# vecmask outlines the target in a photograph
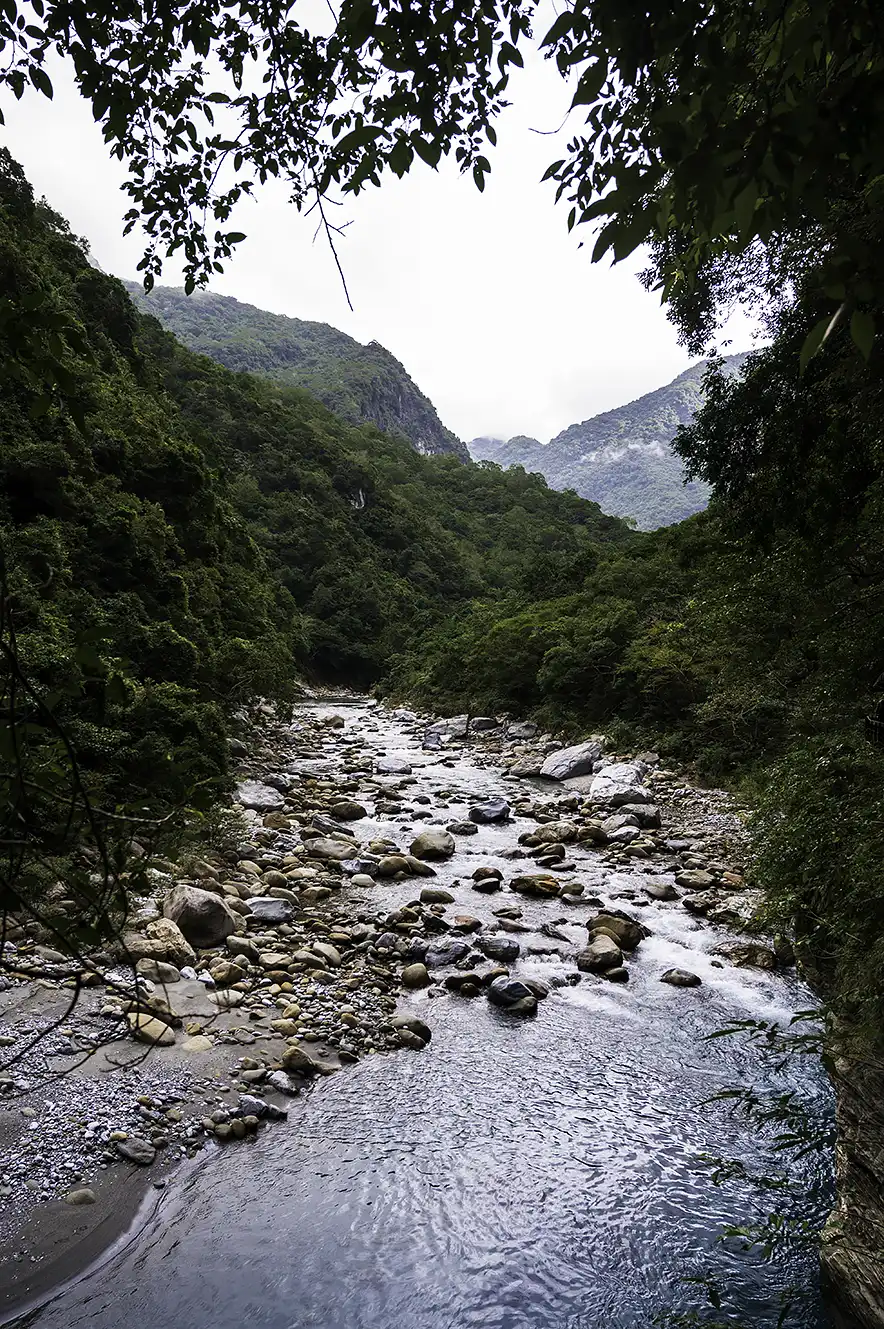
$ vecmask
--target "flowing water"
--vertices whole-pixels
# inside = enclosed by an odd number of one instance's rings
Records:
[[[797,1089],[820,1120],[830,1112],[828,1089],[810,1058],[796,1057],[780,1068],[741,1039],[705,1037],[732,1019],[787,1019],[813,999],[797,978],[714,966],[711,948],[723,941],[722,930],[699,924],[677,904],[651,904],[641,915],[652,933],[630,962],[630,983],[619,987],[594,978],[554,990],[531,1021],[508,1016],[479,999],[418,995],[408,1003],[434,1027],[430,1049],[367,1058],[291,1105],[289,1122],[263,1134],[258,1143],[219,1150],[168,1189],[136,1239],[28,1321],[44,1329],[303,1329],[640,1329],[698,1307],[701,1320],[774,1329],[783,1289],[794,1285],[803,1296],[785,1323],[807,1329],[824,1326],[811,1247],[790,1241],[767,1258],[720,1237],[723,1224],[742,1224],[783,1202],[740,1175],[715,1186],[710,1158],[738,1159],[752,1175],[781,1170],[769,1135],[710,1097],[738,1084],[754,1084],[762,1093]],[[351,733],[414,763],[418,794],[451,787],[483,796],[513,789],[498,773],[461,756],[447,767],[402,725],[380,712],[348,707],[348,728],[317,755],[315,770],[334,770]],[[487,863],[531,823],[514,823],[459,841],[456,858],[439,868],[440,886]],[[828,1161],[813,1155],[792,1167],[792,1214],[816,1219],[825,1196]],[[601,870],[588,853],[577,861],[589,889],[609,899],[637,876]],[[413,881],[360,891],[358,908],[396,907],[415,897]],[[516,971],[543,978],[574,971],[562,949],[520,960]],[[699,990],[674,989],[658,982],[663,968],[690,968],[704,979]],[[484,918],[503,900],[458,888],[458,903]],[[530,923],[563,918],[562,903],[519,901]],[[377,830],[405,842],[402,819],[358,823],[361,838]],[[704,1287],[685,1280],[712,1277],[725,1309],[712,1314]],[[459,820],[467,807],[450,801],[440,818]],[[519,938],[526,946],[556,946],[539,933]],[[561,927],[576,944],[585,931],[570,921]]]

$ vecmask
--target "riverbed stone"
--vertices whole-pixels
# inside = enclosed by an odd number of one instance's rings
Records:
[[[127,1019],[132,1035],[136,1040],[150,1046],[172,1046],[175,1042],[175,1036],[172,1028],[162,1020],[154,1016],[141,1013],[128,1013]]]
[[[595,936],[589,946],[579,954],[576,961],[578,969],[584,972],[597,973],[622,965],[622,953],[616,942],[610,936],[600,934]]]
[[[467,956],[471,950],[468,943],[452,939],[432,946],[426,951],[425,962],[429,969],[434,969],[456,964]]]
[[[613,763],[603,767],[593,778],[589,792],[592,801],[619,807],[623,805],[636,804],[652,804],[652,796],[642,783],[646,769],[638,763]]]
[[[274,927],[292,922],[298,912],[297,907],[292,901],[282,898],[263,896],[254,896],[247,901],[250,920]]]
[[[375,767],[376,772],[381,774],[404,775],[408,775],[412,774],[412,768],[410,764],[403,759],[392,757],[383,757],[376,760]]]
[[[198,948],[215,946],[225,941],[226,936],[237,930],[238,924],[236,915],[219,895],[180,882],[167,895],[163,903],[163,915],[178,925],[188,942]]]
[[[420,833],[411,843],[410,852],[413,857],[419,860],[428,860],[435,861],[449,858],[454,852],[456,847],[454,838],[447,830],[427,830]]]
[[[514,892],[538,898],[552,898],[558,896],[561,891],[561,883],[546,874],[523,874],[512,879],[509,884],[510,889]]]
[[[153,919],[146,927],[147,939],[154,944],[156,958],[175,965],[179,970],[186,966],[196,964],[196,953],[179,926],[174,920],[168,917]]]
[[[633,951],[647,934],[646,929],[635,920],[621,915],[602,911],[586,922],[586,926],[591,936],[601,933],[610,935],[622,949]]]
[[[422,888],[420,894],[420,901],[425,904],[449,904],[454,902],[455,896],[449,891],[443,888],[434,886]]]
[[[96,1201],[96,1196],[94,1191],[90,1187],[82,1186],[71,1190],[64,1197],[67,1204],[74,1206],[82,1206],[94,1204]]]
[[[406,966],[402,969],[400,977],[403,987],[410,989],[418,989],[428,986],[431,980],[427,967],[424,963],[416,962]]]
[[[320,836],[307,841],[307,852],[309,857],[330,861],[342,861],[353,856],[355,846],[353,842],[348,840],[338,840],[330,837]]]
[[[543,777],[560,781],[591,773],[596,763],[601,757],[605,744],[605,739],[600,736],[594,736],[582,743],[558,749],[547,756],[540,768],[540,773]]]
[[[503,797],[487,799],[484,803],[475,805],[470,809],[469,816],[471,821],[478,824],[490,824],[502,822],[508,820],[511,814],[511,808],[509,802]]]
[[[492,935],[476,938],[476,948],[482,952],[485,956],[501,963],[511,963],[519,957],[521,949],[519,943],[510,937]]]
[[[285,800],[283,794],[271,785],[255,780],[246,780],[238,785],[235,792],[235,798],[240,805],[258,812],[271,812],[283,808]]]
[[[676,873],[675,880],[677,885],[686,890],[700,892],[708,890],[714,887],[716,883],[716,877],[711,873],[702,869],[688,869]]]
[[[366,808],[354,800],[342,799],[332,804],[330,809],[331,815],[339,820],[350,821],[362,819],[368,815]]]
[[[676,987],[697,987],[701,985],[701,980],[699,976],[690,971],[678,968],[673,968],[664,972],[660,977],[660,981]]]
[[[156,1157],[156,1149],[146,1138],[136,1135],[131,1135],[125,1139],[115,1141],[115,1147],[118,1154],[125,1159],[140,1166],[148,1166],[153,1163]]]
[[[535,1012],[537,1008],[537,998],[528,986],[519,980],[502,975],[493,979],[487,988],[487,996],[490,1003],[513,1014],[527,1015]]]

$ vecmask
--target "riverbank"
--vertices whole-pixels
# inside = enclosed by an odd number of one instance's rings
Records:
[[[246,821],[241,842],[188,864],[188,874],[164,864],[152,898],[142,900],[127,939],[141,991],[140,1011],[125,1012],[125,974],[106,967],[68,1020],[33,1055],[7,1072],[5,1208],[1,1278],[34,1297],[54,1249],[78,1250],[76,1237],[100,1230],[104,1211],[130,1217],[118,1187],[136,1201],[159,1175],[216,1142],[237,1149],[236,1139],[267,1130],[309,1085],[380,1050],[421,1054],[450,1001],[488,1000],[512,1020],[537,1016],[559,985],[591,985],[610,991],[630,981],[655,935],[662,941],[672,911],[717,942],[691,953],[692,966],[659,966],[652,980],[675,1001],[688,1003],[738,965],[753,964],[768,973],[789,960],[788,950],[740,939],[730,931],[751,909],[740,875],[746,844],[740,812],[726,793],[693,789],[676,773],[662,770],[652,754],[625,766],[595,744],[563,756],[552,737],[485,719],[466,724],[337,704],[305,708],[293,728],[271,725],[245,762],[239,796]],[[13,1055],[67,995],[62,962],[19,943],[21,979],[3,996],[2,1033]],[[507,798],[476,796],[476,769],[507,785]],[[47,1075],[79,1064],[48,1091]],[[182,937],[160,918],[177,911]]]

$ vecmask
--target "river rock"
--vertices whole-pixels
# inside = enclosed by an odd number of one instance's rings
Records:
[[[529,740],[534,738],[537,733],[537,725],[528,721],[515,721],[507,724],[506,729],[506,735],[507,739],[515,741]]]
[[[540,759],[535,757],[525,757],[516,760],[508,768],[508,773],[519,778],[532,778],[540,776],[542,763]]]
[[[678,968],[674,968],[662,973],[660,981],[673,986],[682,987],[696,987],[701,985],[701,979],[695,973]]]
[[[601,934],[594,937],[588,948],[579,954],[576,961],[578,969],[584,972],[598,973],[622,965],[622,953],[616,942],[609,936]]]
[[[601,933],[611,935],[621,948],[627,950],[634,950],[647,934],[646,928],[633,919],[609,912],[602,912],[586,922],[586,926],[592,936]]]
[[[470,946],[464,942],[452,939],[432,946],[426,951],[425,960],[426,965],[430,970],[456,964],[467,956],[470,951]]]
[[[81,1206],[94,1204],[96,1200],[95,1192],[90,1188],[85,1186],[76,1188],[67,1193],[64,1198],[66,1203],[73,1206]]]
[[[352,857],[355,847],[352,841],[337,840],[330,837],[321,836],[306,841],[308,857],[334,861],[343,861]]]
[[[375,769],[377,773],[395,775],[408,775],[412,774],[412,766],[405,760],[393,757],[384,757],[378,759],[375,764]]]
[[[164,916],[177,924],[188,941],[197,948],[210,947],[222,943],[229,934],[237,930],[238,923],[236,915],[220,896],[179,882],[166,896],[163,905]]]
[[[141,1136],[133,1135],[124,1140],[115,1140],[115,1147],[118,1154],[126,1160],[141,1166],[148,1166],[153,1163],[156,1157],[156,1150],[150,1142]]]
[[[658,808],[652,804],[624,804],[622,808],[622,813],[634,816],[638,825],[645,829],[655,829],[661,826],[661,816]]]
[[[292,902],[286,899],[273,897],[255,896],[247,901],[250,919],[273,927],[292,922],[297,912],[297,908]]]
[[[402,855],[386,855],[381,857],[377,865],[377,874],[381,877],[388,877],[393,876],[400,872],[405,873],[409,873],[409,866],[406,856]]]
[[[723,945],[717,949],[716,953],[728,959],[737,967],[749,967],[770,970],[776,969],[778,965],[776,954],[772,949],[759,943],[751,942],[736,942]]]
[[[240,805],[258,812],[270,812],[278,810],[284,806],[284,798],[282,793],[271,785],[254,780],[247,780],[237,786],[235,796]]]
[[[605,741],[603,737],[595,736],[581,743],[555,751],[548,755],[540,767],[540,775],[548,779],[563,780],[590,773],[604,750]]]
[[[499,976],[488,985],[487,992],[488,999],[493,1005],[514,1014],[531,1014],[537,1010],[537,998],[528,986],[519,980],[504,976]]]
[[[181,981],[181,973],[177,966],[155,959],[146,957],[138,960],[136,967],[137,973],[149,981],[162,985],[167,985],[175,984]]]
[[[428,986],[431,980],[427,967],[424,963],[416,962],[403,967],[400,977],[403,988],[415,990]]]
[[[446,828],[452,835],[466,836],[478,834],[478,825],[470,821],[465,821],[461,822],[451,822]]]
[[[417,859],[434,861],[446,859],[454,853],[456,847],[454,838],[447,830],[424,830],[411,842],[410,851],[411,855]]]
[[[333,817],[343,821],[349,821],[362,819],[368,815],[366,808],[354,800],[344,799],[332,804],[330,810]]]
[[[595,802],[605,803],[614,806],[637,804],[650,804],[652,800],[651,793],[641,784],[646,769],[638,763],[613,763],[602,768],[594,777],[589,790],[590,798]]]
[[[426,904],[449,904],[455,902],[455,896],[449,891],[440,887],[423,887],[420,893],[420,902]]]
[[[298,1096],[300,1092],[299,1087],[293,1083],[285,1071],[279,1070],[270,1073],[267,1077],[266,1084],[276,1091],[287,1096]]]
[[[166,917],[152,920],[146,927],[147,937],[163,954],[155,954],[155,958],[160,958],[168,963],[174,964],[179,969],[196,963],[196,954],[178,924],[171,918]]]
[[[552,898],[558,896],[561,890],[561,884],[553,878],[545,874],[524,874],[513,878],[509,884],[510,889],[518,893],[539,898]]]
[[[175,1044],[175,1036],[173,1030],[161,1019],[142,1013],[129,1013],[127,1018],[132,1036],[138,1041],[151,1046],[169,1046]]]
[[[519,957],[521,947],[512,937],[492,936],[481,937],[476,940],[476,947],[487,957],[501,963],[511,963]]]
[[[337,1065],[324,1060],[319,1054],[301,1043],[296,1043],[288,1045],[282,1056],[282,1065],[285,1070],[292,1071],[302,1075],[331,1074],[338,1069]]]
[[[675,888],[670,882],[662,881],[646,881],[642,889],[651,899],[662,901],[667,901],[676,900],[680,898]]]
[[[676,884],[687,890],[699,892],[708,890],[715,886],[717,878],[711,873],[702,869],[689,869],[678,872],[675,878]]]
[[[480,824],[490,824],[504,821],[509,819],[511,810],[510,805],[505,798],[500,797],[487,800],[485,803],[474,806],[470,809],[469,816],[471,821]]]

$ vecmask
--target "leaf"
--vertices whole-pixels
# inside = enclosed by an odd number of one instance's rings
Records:
[[[869,361],[876,333],[876,328],[874,316],[866,310],[855,310],[851,316],[850,327],[850,334],[853,341],[865,360]]]
[[[831,334],[845,309],[845,305],[841,304],[834,315],[825,317],[818,321],[805,340],[802,346],[799,358],[799,371],[802,376],[809,362],[819,351]]]
[[[559,41],[573,29],[575,16],[571,9],[567,9],[559,15],[547,32],[541,43],[541,49],[554,44]]]

